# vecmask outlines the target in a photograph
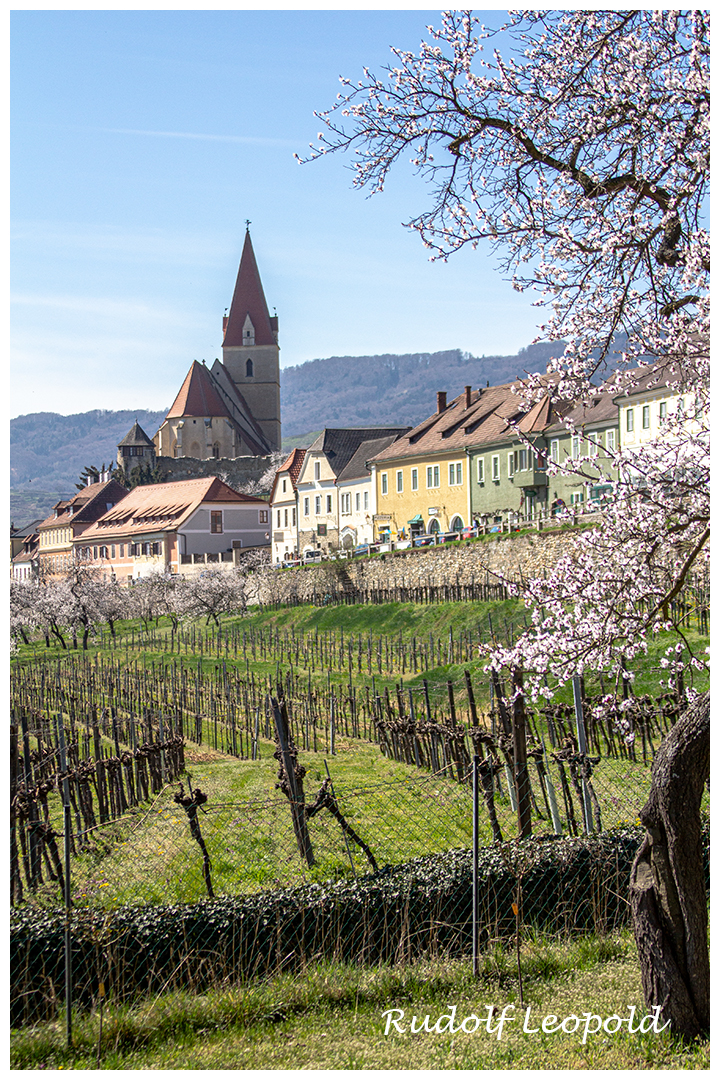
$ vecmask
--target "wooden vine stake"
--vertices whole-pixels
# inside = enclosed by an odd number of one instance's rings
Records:
[[[306,770],[297,760],[297,750],[290,734],[285,703],[281,706],[276,698],[271,696],[270,701],[276,732],[277,749],[273,756],[279,761],[278,778],[279,782],[276,786],[284,793],[290,802],[292,821],[300,855],[311,868],[314,864],[314,857],[307,824],[303,783]]]

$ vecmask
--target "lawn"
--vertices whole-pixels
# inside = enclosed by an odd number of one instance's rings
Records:
[[[626,1025],[614,1034],[615,1020],[582,1042],[584,1019],[576,1032],[574,1020],[566,1020],[567,1033],[532,1032],[551,1013],[559,1021],[588,1013],[606,1022],[614,1015],[625,1019],[636,1006],[636,1022],[645,1015],[636,950],[629,930],[608,935],[559,939],[527,934],[520,949],[524,1007],[520,1007],[515,950],[494,943],[480,956],[480,978],[475,978],[469,961],[426,960],[400,966],[361,966],[329,962],[308,967],[300,973],[224,987],[205,993],[171,993],[118,1009],[107,1003],[101,1021],[100,1010],[74,1018],[72,1050],[66,1047],[63,1020],[11,1033],[11,1068],[16,1069],[399,1069],[709,1069],[709,1042],[699,1041],[686,1046],[667,1032],[628,1033]],[[426,1015],[430,1029],[455,1006],[456,1027],[472,1014],[486,1021],[489,1005],[496,1008],[493,1027],[505,1005],[515,1005],[500,1033],[487,1034],[486,1022],[476,1031],[446,1032],[447,1020],[439,1024],[440,1032],[422,1030]],[[386,1030],[388,1010],[404,1010],[392,1014],[403,1028],[415,1015],[417,1032]],[[526,1007],[531,1007],[530,1022],[525,1026]]]

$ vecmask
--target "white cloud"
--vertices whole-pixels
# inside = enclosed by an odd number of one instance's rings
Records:
[[[223,135],[188,132],[160,131],[156,130],[114,128],[99,128],[98,130],[104,133],[196,140],[275,147],[285,147],[296,148],[296,141],[264,137]]]

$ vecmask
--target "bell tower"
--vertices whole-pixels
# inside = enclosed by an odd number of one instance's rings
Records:
[[[280,370],[278,336],[278,318],[269,314],[255,258],[248,223],[234,292],[229,312],[223,319],[223,365],[246,403],[251,414],[272,449],[281,449]]]

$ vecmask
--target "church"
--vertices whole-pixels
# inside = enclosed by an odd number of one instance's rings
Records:
[[[281,448],[280,371],[277,316],[269,314],[248,227],[246,233],[234,291],[228,314],[223,317],[222,361],[216,358],[211,368],[194,360],[157,433],[152,440],[136,424],[118,446],[118,463],[127,468],[145,462],[153,468],[158,467],[165,478],[196,473],[206,476],[216,460],[258,459],[256,464],[266,469],[268,456]]]

